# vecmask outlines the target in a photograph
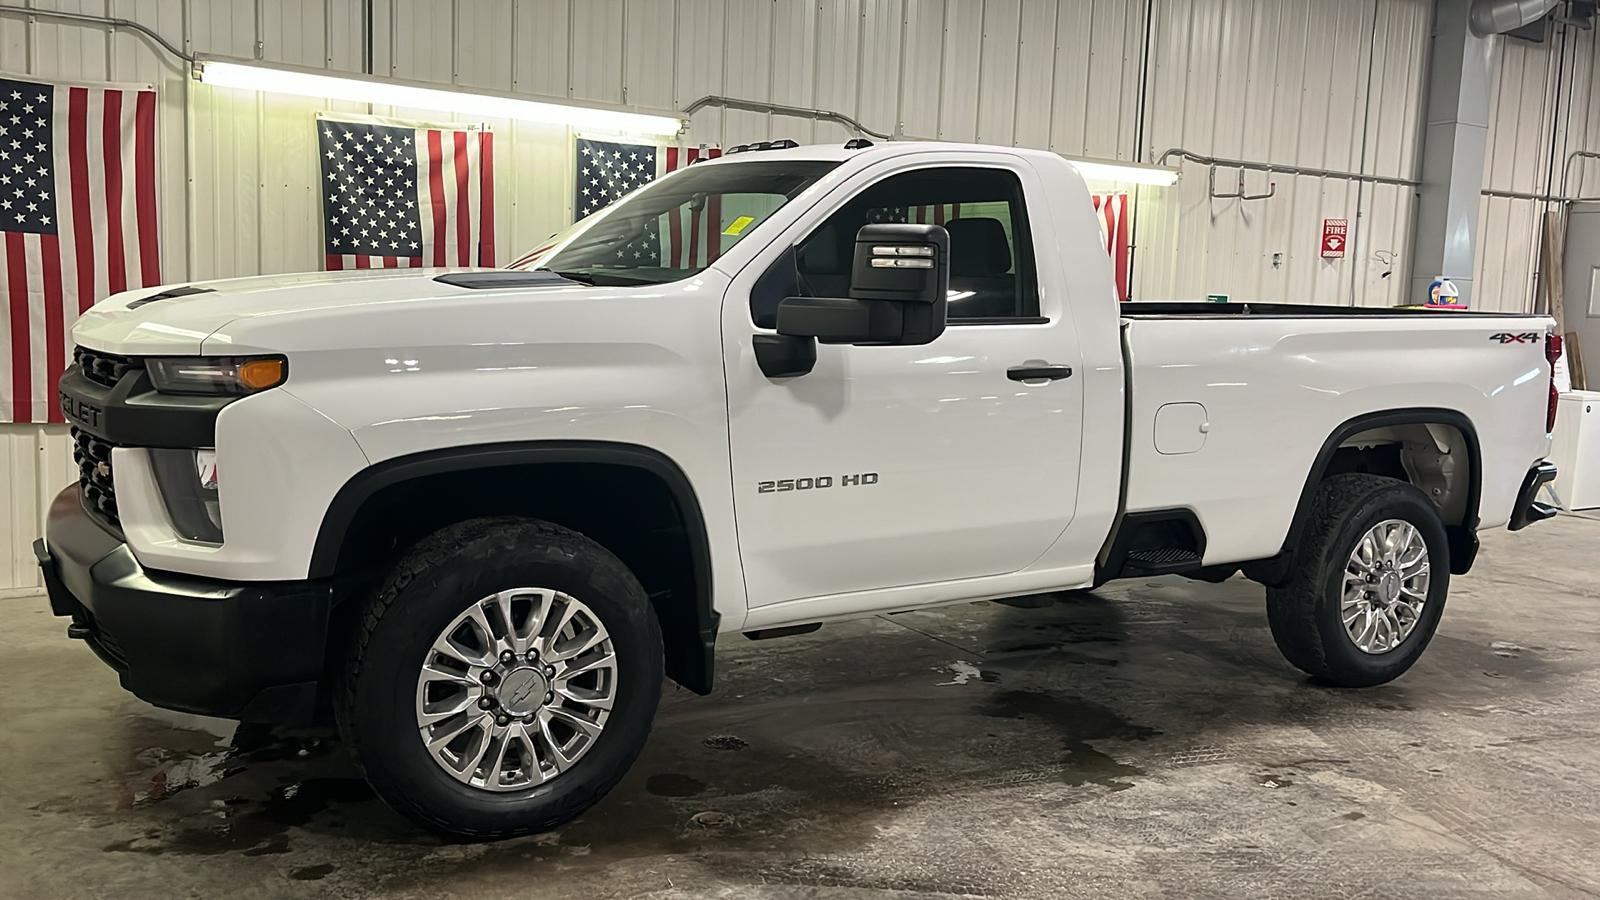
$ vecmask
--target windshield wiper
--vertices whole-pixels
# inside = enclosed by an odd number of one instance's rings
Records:
[[[595,277],[591,275],[575,271],[557,271],[547,267],[540,267],[533,270],[548,272],[569,280],[593,286],[597,284]]]

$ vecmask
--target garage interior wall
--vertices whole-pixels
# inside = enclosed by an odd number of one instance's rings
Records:
[[[1553,22],[1543,43],[1502,39],[1492,92],[1484,180],[1485,190],[1546,196],[1560,195],[1566,158],[1574,151],[1600,152],[1600,67],[1596,66],[1597,41],[1594,29]],[[1543,200],[1487,195],[1481,199],[1477,261],[1477,307],[1517,312],[1541,309],[1538,278],[1543,213],[1557,207]],[[1568,196],[1600,197],[1600,160],[1579,158],[1572,165]]]
[[[487,89],[672,110],[711,94],[846,113],[873,129],[907,136],[1038,147],[1067,154],[1150,162],[1170,147],[1207,155],[1406,178],[1416,177],[1432,3],[1425,0],[691,0],[0,0],[0,4],[134,19],[186,51],[359,72],[369,63],[374,74]],[[319,206],[312,114],[321,109],[441,122],[442,114],[213,88],[190,81],[185,67],[138,34],[10,14],[0,17],[0,72],[44,79],[149,83],[158,88],[160,219],[164,275],[173,282],[320,268]],[[1134,293],[1138,299],[1197,299],[1207,294],[1326,304],[1392,305],[1402,299],[1414,202],[1412,189],[1329,178],[1244,173],[1247,193],[1277,192],[1267,200],[1212,199],[1205,167],[1187,162],[1178,186],[1137,192]],[[1583,126],[1564,142],[1600,146],[1600,118],[1590,116],[1593,35],[1583,31],[1558,50],[1555,43],[1507,48],[1498,81],[1487,183],[1537,187],[1549,181],[1520,145],[1530,115],[1546,130],[1557,118],[1550,99],[1562,71],[1582,83]],[[498,135],[496,227],[507,260],[570,222],[572,132],[564,127],[489,120]],[[0,425],[0,591],[31,589],[37,582],[31,551],[45,502],[75,475],[64,427]],[[1529,234],[1534,213],[1486,199],[1479,296],[1508,310],[1532,303]],[[844,126],[802,118],[709,108],[694,115],[685,143],[730,144],[772,138],[832,142],[853,136]],[[1321,219],[1349,218],[1353,243],[1345,260],[1319,258]],[[1219,191],[1237,188],[1238,170],[1217,170]]]

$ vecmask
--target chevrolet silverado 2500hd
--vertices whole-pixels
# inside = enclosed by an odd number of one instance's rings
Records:
[[[710,691],[717,634],[775,635],[849,617],[1169,573],[1219,580],[1237,572],[1264,584],[1270,629],[1289,662],[1333,685],[1377,685],[1406,671],[1436,632],[1451,575],[1469,570],[1481,528],[1519,527],[1554,513],[1534,497],[1548,479],[1552,321],[1532,316],[1204,303],[1119,304],[1085,183],[1066,160],[1041,152],[971,145],[759,147],[676,171],[575,225],[507,271],[384,270],[261,277],[126,292],[97,305],[75,325],[76,359],[61,381],[60,407],[74,426],[82,480],[55,499],[38,552],[54,608],[138,696],[163,707],[254,721],[305,721],[326,705],[380,796],[417,821],[457,834],[492,838],[554,827],[598,800],[629,768],[650,730],[663,674],[698,692]],[[717,247],[684,245],[684,223],[716,221]]]

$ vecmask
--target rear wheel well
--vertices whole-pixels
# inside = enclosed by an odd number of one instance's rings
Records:
[[[1313,499],[1323,482],[1338,475],[1356,473],[1379,475],[1407,482],[1422,490],[1438,509],[1449,543],[1451,573],[1465,575],[1474,561],[1478,545],[1476,534],[1481,483],[1481,459],[1477,432],[1469,419],[1459,412],[1443,409],[1415,408],[1367,414],[1348,421],[1331,435],[1312,465],[1284,545],[1276,556],[1243,564],[1241,568],[1247,577],[1270,586],[1286,584],[1295,550],[1303,534]]]
[[[334,572],[340,595],[329,629],[328,657],[334,672],[361,603],[343,602],[364,596],[398,556],[426,536],[458,522],[489,516],[518,516],[551,522],[581,533],[617,556],[633,573],[648,594],[662,628],[667,676],[698,693],[709,692],[712,681],[711,644],[715,638],[715,615],[711,608],[708,549],[697,503],[683,496],[687,483],[674,487],[660,471],[624,461],[576,461],[524,462],[424,471],[368,491],[357,507],[329,517],[317,544],[319,565]]]
[[[1412,484],[1424,492],[1439,510],[1441,520],[1448,526],[1462,526],[1476,516],[1476,502],[1472,482],[1474,448],[1454,425],[1424,422],[1380,427],[1359,432],[1342,441],[1322,473],[1320,482],[1342,474],[1361,473],[1390,477]]]

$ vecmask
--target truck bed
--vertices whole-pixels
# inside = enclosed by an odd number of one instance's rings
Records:
[[[1482,476],[1474,497],[1457,500],[1477,507],[1483,528],[1507,524],[1523,476],[1549,449],[1544,425],[1550,384],[1544,337],[1554,323],[1546,317],[1493,313],[1234,303],[1131,303],[1122,305],[1124,352],[1128,367],[1126,511],[1191,510],[1204,529],[1207,566],[1270,557],[1278,551],[1318,458],[1358,434],[1368,443],[1406,443],[1407,452],[1422,453],[1438,442],[1428,463],[1473,470]],[[1417,423],[1456,423],[1379,434],[1349,426],[1397,413]]]

